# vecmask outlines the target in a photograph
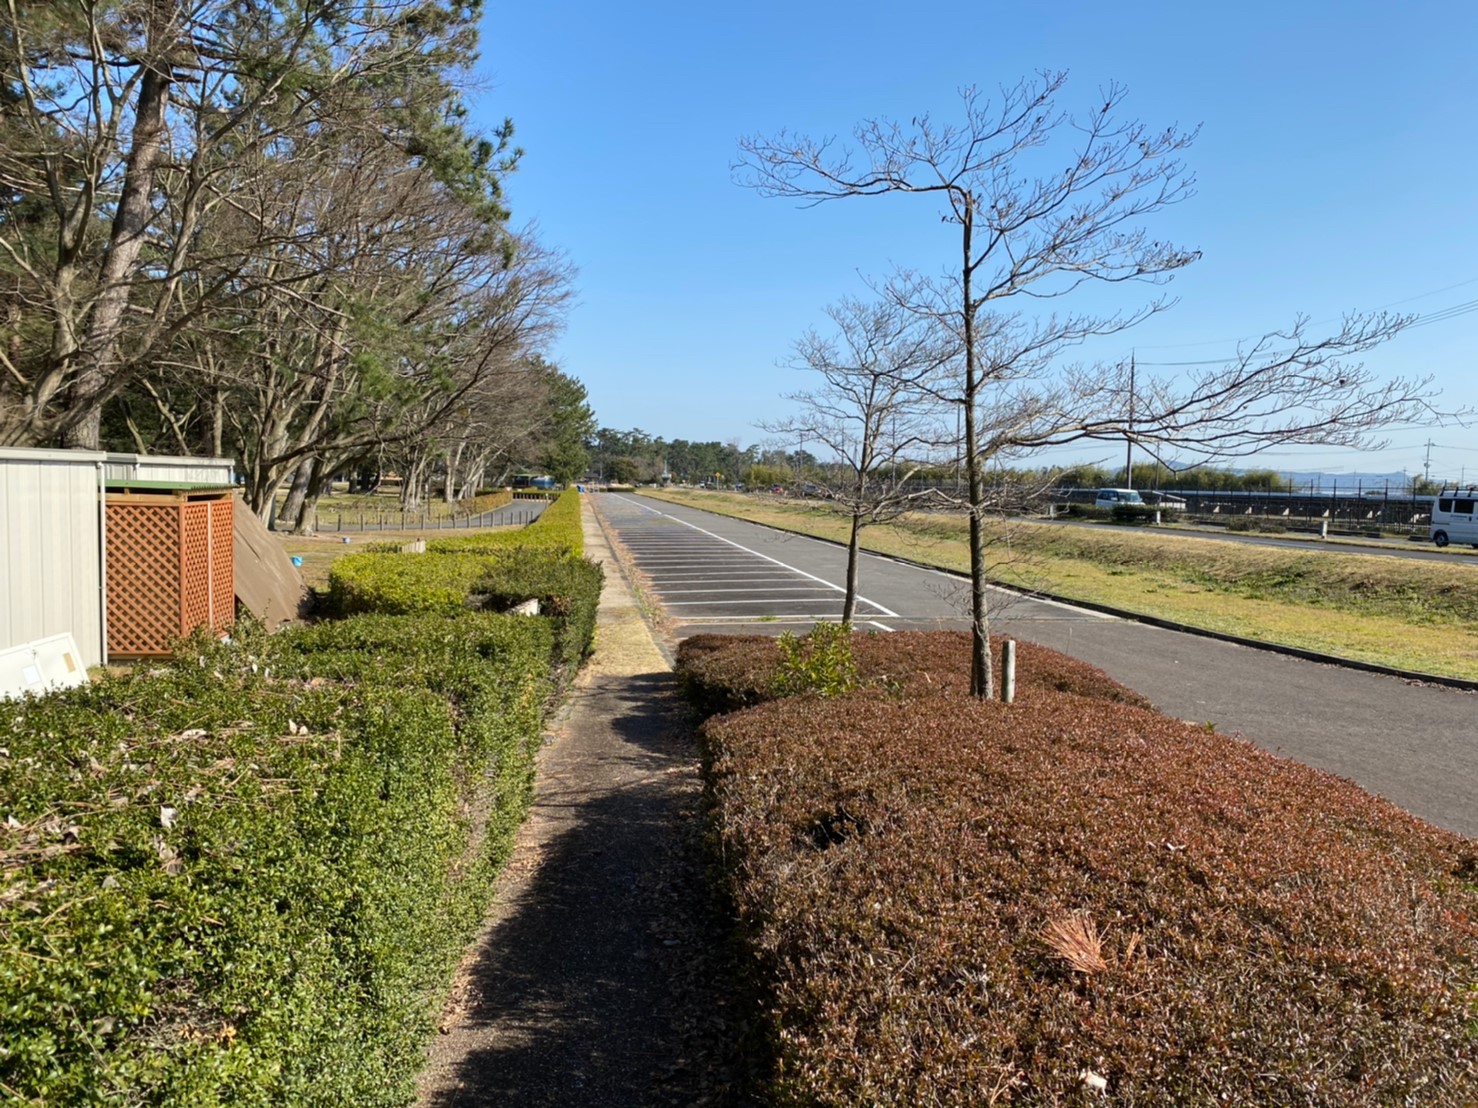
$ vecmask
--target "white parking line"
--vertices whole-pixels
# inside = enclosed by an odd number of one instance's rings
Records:
[[[664,607],[693,606],[710,606],[716,603],[722,606],[753,604],[788,604],[809,603],[815,598],[799,597],[791,600],[774,600],[770,599],[748,600],[700,601],[664,603]],[[870,607],[878,608],[880,613],[887,615],[892,615],[880,606],[859,599],[858,604],[866,604]]]
[[[618,498],[688,527],[715,540],[726,544],[760,559],[782,567],[801,576],[824,585],[829,589],[845,594],[846,590],[842,587],[782,562],[682,519],[648,507],[638,501],[612,493]],[[897,618],[897,614],[884,606],[858,595],[857,602],[864,602],[876,609],[886,617]]]
[[[658,586],[656,591],[661,595],[736,594],[744,595],[751,594],[770,594],[792,592],[817,593],[826,591],[814,586],[774,586],[762,588],[732,588],[721,586],[691,589],[668,589]]]
[[[767,567],[747,569],[728,574],[724,579],[734,581],[761,581],[765,580],[786,581],[795,580],[790,574],[778,572]],[[664,573],[664,580],[675,580],[680,579],[703,580],[711,579],[712,574],[692,571],[683,571],[675,573]]]

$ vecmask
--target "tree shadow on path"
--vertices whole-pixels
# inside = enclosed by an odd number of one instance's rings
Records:
[[[730,990],[728,925],[704,878],[698,756],[669,672],[597,678],[582,692],[561,735],[543,757],[533,812],[500,889],[501,901],[466,973],[455,1023],[435,1045],[422,1102],[428,1108],[554,1105],[738,1105],[737,1003]]]

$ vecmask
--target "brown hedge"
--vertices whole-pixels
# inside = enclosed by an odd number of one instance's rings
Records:
[[[1016,706],[971,701],[955,678],[931,667],[958,642],[931,652],[898,636],[858,641],[859,662],[896,664],[890,684],[827,700],[806,697],[766,702],[704,725],[718,846],[774,1034],[775,1078],[767,1098],[792,1104],[1061,1104],[1105,1102],[1089,1083],[1105,1078],[1108,1102],[1127,1104],[1478,1104],[1478,855],[1473,841],[1432,828],[1348,782],[1109,696],[1111,681],[1081,664],[1033,649]],[[727,673],[740,699],[760,688],[764,643],[703,639],[681,653],[689,685],[713,689]]]
[[[781,658],[774,638],[767,636],[734,636],[707,634],[690,637],[679,645],[676,668],[689,698],[704,715],[737,710],[772,698],[773,678]],[[886,634],[854,633],[852,642],[860,678],[865,683],[920,695],[967,696],[971,636],[963,632],[905,632]],[[1094,667],[1033,643],[1017,642],[1018,700],[1028,702],[1045,692],[1057,691],[1151,708],[1150,702]],[[992,642],[993,660],[999,673],[1001,642]]]

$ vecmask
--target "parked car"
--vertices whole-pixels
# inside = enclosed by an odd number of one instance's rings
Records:
[[[770,493],[777,495],[783,495],[785,491],[784,487],[778,484],[770,486]]]
[[[1430,537],[1437,547],[1445,547],[1451,542],[1470,544],[1478,548],[1478,497],[1473,488],[1465,490],[1445,489],[1433,502],[1430,520]]]
[[[1144,505],[1144,501],[1136,490],[1119,488],[1102,488],[1097,491],[1094,506],[1101,509],[1112,509],[1121,505]]]

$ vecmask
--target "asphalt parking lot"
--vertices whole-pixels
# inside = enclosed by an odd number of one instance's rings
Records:
[[[834,582],[791,565],[782,559],[631,498],[614,495],[601,498],[606,517],[616,523],[621,547],[647,593],[658,601],[669,618],[684,626],[685,631],[721,629],[746,633],[779,625],[809,625],[818,620],[838,621],[842,615],[843,589]],[[899,614],[869,599],[859,597],[855,619],[858,625],[891,630],[883,621]]]

